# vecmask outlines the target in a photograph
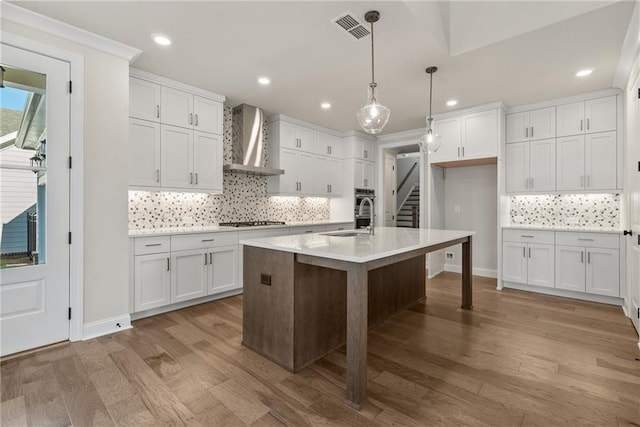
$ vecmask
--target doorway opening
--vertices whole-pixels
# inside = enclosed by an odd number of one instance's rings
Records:
[[[421,223],[422,207],[424,200],[422,184],[424,155],[421,151],[413,138],[409,141],[398,141],[381,147],[384,160],[382,174],[382,191],[380,195],[384,225],[388,227],[398,227],[419,228]]]

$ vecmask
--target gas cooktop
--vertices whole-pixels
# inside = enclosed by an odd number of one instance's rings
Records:
[[[243,222],[233,222],[219,223],[219,226],[240,227],[264,226],[273,225],[285,225],[285,222],[275,221],[247,221]]]

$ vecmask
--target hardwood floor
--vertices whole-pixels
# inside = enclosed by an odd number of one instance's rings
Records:
[[[427,283],[427,300],[397,314],[369,332],[368,377],[369,402],[360,413],[344,406],[345,352],[342,348],[296,374],[290,373],[241,346],[242,296],[234,297],[134,322],[134,329],[93,340],[69,344],[11,360],[1,362],[1,426],[36,425],[151,425],[255,426],[356,425],[488,425],[492,426],[613,425],[640,425],[640,354],[634,329],[618,307],[510,290],[495,291],[495,280],[474,278],[474,310],[460,310],[460,275],[447,273]]]

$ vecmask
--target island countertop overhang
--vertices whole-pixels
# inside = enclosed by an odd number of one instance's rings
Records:
[[[272,237],[257,239],[241,240],[239,243],[244,245],[317,257],[356,263],[364,263],[416,250],[432,247],[459,239],[463,240],[476,234],[472,231],[429,229],[417,229],[386,227],[377,227],[374,235],[363,233],[350,237],[331,235],[335,233],[319,233]]]

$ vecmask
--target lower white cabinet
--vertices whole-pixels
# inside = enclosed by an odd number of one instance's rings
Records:
[[[147,310],[169,304],[171,301],[171,291],[170,286],[171,280],[170,267],[170,258],[169,253],[157,253],[159,254],[140,255],[134,257],[134,299],[134,311],[140,311]]]
[[[208,288],[206,270],[207,270],[208,254],[200,249],[172,252],[171,257],[171,262],[172,266],[171,273],[171,281],[173,285],[171,288],[171,303],[176,303],[207,295]]]
[[[545,244],[514,242],[503,242],[503,280],[517,283],[548,287],[554,287],[554,249],[553,245]]]
[[[208,294],[214,294],[239,288],[243,285],[238,281],[238,270],[239,260],[238,245],[218,247],[209,249],[209,262],[207,266],[207,284]]]

